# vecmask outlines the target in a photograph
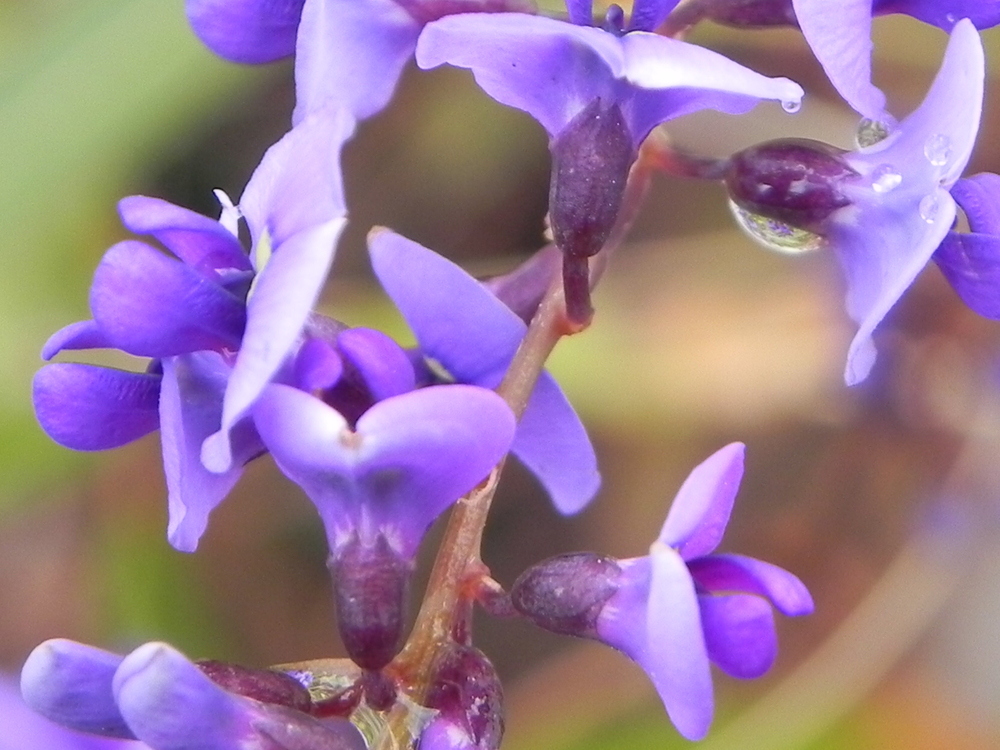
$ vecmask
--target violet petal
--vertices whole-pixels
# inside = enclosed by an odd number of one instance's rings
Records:
[[[688,565],[692,576],[698,585],[709,592],[718,593],[742,592],[767,597],[774,606],[785,615],[794,616],[810,614],[814,608],[813,600],[807,588],[795,575],[773,564],[741,555],[728,554],[703,557],[688,561]]]
[[[416,386],[414,370],[406,353],[395,341],[385,334],[377,330],[365,328],[353,328],[342,332],[337,339],[337,347],[348,361],[357,369],[374,400],[378,401],[413,390]]]
[[[741,443],[733,443],[719,450],[695,468],[684,482],[674,499],[658,539],[659,543],[677,549],[683,559],[690,560],[710,553],[718,546],[725,532],[743,473],[745,446]]]
[[[873,14],[903,13],[940,28],[946,31],[950,31],[958,19],[969,18],[978,29],[988,29],[1000,23],[1000,4],[993,0],[873,0]]]
[[[158,407],[160,384],[159,376],[75,363],[57,363],[47,365],[37,372],[33,381],[33,400],[37,418],[45,432],[59,444],[77,450],[103,450],[122,446],[157,429],[159,424]]]
[[[758,678],[770,669],[777,655],[777,638],[772,611],[767,601],[757,596],[741,594],[720,596],[699,596],[699,603],[705,642],[709,658],[728,674],[741,679]]]
[[[53,334],[46,342],[42,349],[41,356],[43,360],[49,360],[61,351],[100,348],[113,348],[114,345],[110,343],[95,321],[91,320],[86,320],[70,324]]]
[[[933,256],[944,275],[966,305],[981,315],[994,319],[1000,319],[1000,236],[993,234],[973,234],[949,232]]]
[[[242,63],[265,63],[291,55],[295,50],[296,35],[302,10],[303,0],[186,0],[185,8],[188,19],[196,35],[215,53],[227,59]]]
[[[971,177],[957,180],[950,190],[952,196],[965,214],[973,233],[1000,234],[1000,175],[989,173],[980,173]]]

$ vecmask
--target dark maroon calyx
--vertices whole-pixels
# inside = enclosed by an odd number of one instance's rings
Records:
[[[733,155],[725,177],[725,184],[733,201],[746,211],[781,221],[797,228],[821,233],[823,223],[833,212],[850,204],[850,200],[841,188],[860,176],[843,158],[844,151],[821,142],[803,139],[782,139],[759,144]]]
[[[439,715],[434,721],[442,720],[462,731],[468,739],[470,745],[480,750],[495,750],[500,746],[504,728],[502,687],[497,673],[485,655],[477,649],[469,645],[452,644],[433,666],[433,675],[424,706],[438,711]]]
[[[310,712],[312,705],[310,694],[306,687],[289,675],[269,669],[254,669],[215,660],[203,660],[197,662],[197,666],[214,682],[228,691],[265,703],[284,706],[303,712]]]
[[[349,657],[364,670],[377,671],[386,666],[397,654],[401,645],[413,563],[401,558],[380,533],[372,543],[362,543],[356,535],[333,554],[328,564],[333,578],[339,631]]]
[[[618,590],[621,569],[615,559],[587,552],[566,554],[551,558],[528,568],[515,582],[510,593],[514,608],[542,628],[559,634],[596,638],[596,621],[606,603]]]

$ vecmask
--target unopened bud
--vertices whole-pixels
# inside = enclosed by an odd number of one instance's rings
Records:
[[[774,219],[805,230],[819,231],[824,220],[837,210],[850,204],[850,200],[842,190],[843,184],[860,176],[841,156],[846,152],[821,142],[803,139],[783,139],[760,144],[739,152],[732,157],[725,178],[725,184],[734,203],[750,213]]]
[[[500,745],[504,728],[501,684],[494,668],[483,653],[471,646],[453,644],[434,665],[433,676],[425,702],[426,707],[440,712],[421,733],[419,750],[496,750]]]
[[[264,703],[284,706],[300,711],[309,713],[312,703],[309,691],[299,681],[284,673],[266,669],[254,669],[215,660],[203,660],[195,663],[214,683],[229,691]]]
[[[556,633],[584,637],[597,637],[596,621],[606,602],[618,589],[621,570],[615,559],[587,552],[566,554],[551,558],[529,568],[516,580],[511,590],[511,597],[514,608],[542,628]]]

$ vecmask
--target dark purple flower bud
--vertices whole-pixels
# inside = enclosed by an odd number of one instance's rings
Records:
[[[214,660],[202,660],[195,663],[214,682],[230,692],[265,703],[284,706],[307,713],[311,710],[312,701],[308,690],[299,681],[287,674],[269,669],[256,669]]]
[[[400,557],[390,546],[383,535],[379,533],[373,545],[364,545],[356,536],[337,550],[328,562],[334,581],[338,623],[341,637],[350,658],[365,670],[377,671],[386,666],[398,652],[402,640],[412,563]]]
[[[852,202],[840,188],[843,184],[860,176],[841,155],[846,152],[821,142],[803,139],[782,139],[755,145],[732,156],[725,178],[725,184],[733,201],[740,207],[752,213],[775,219],[806,230],[815,231],[830,214]]]
[[[692,26],[703,20],[710,20],[720,24],[738,28],[764,28],[786,26],[797,26],[792,0],[696,0],[683,5],[671,15],[667,22],[671,28],[684,28]]]
[[[435,665],[433,679],[425,701],[426,707],[437,710],[438,714],[424,730],[418,746],[420,750],[494,750],[500,746],[504,728],[501,682],[492,665],[483,653],[473,647],[454,644]]]
[[[581,637],[597,637],[596,621],[605,603],[618,590],[621,570],[615,559],[587,552],[556,556],[533,566],[520,575],[510,591],[514,608],[539,626],[552,632]]]

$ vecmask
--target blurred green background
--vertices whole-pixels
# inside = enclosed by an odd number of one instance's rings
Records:
[[[1000,405],[996,390],[999,326],[962,308],[934,268],[926,271],[879,333],[880,365],[867,385],[847,391],[840,377],[852,327],[842,311],[842,280],[831,256],[781,257],[760,249],[733,230],[720,186],[658,177],[639,223],[596,294],[596,325],[558,348],[551,366],[592,431],[606,479],[599,501],[579,519],[559,519],[523,470],[508,471],[486,541],[486,562],[506,585],[529,563],[559,552],[588,548],[622,557],[643,554],[686,472],[715,449],[737,438],[748,443],[747,475],[724,548],[764,558],[798,572],[815,594],[816,615],[779,624],[783,650],[772,675],[749,684],[718,677],[719,713],[709,748],[985,748],[1000,745],[1000,605]],[[214,216],[213,187],[237,197],[264,150],[287,129],[293,100],[290,63],[252,69],[224,63],[200,47],[187,28],[179,0],[0,0],[0,291],[0,666],[13,671],[40,640],[61,635],[124,651],[148,639],[169,640],[194,657],[226,658],[257,666],[339,654],[318,520],[307,500],[263,458],[216,513],[197,554],[178,554],[165,543],[166,510],[156,435],[110,453],[79,455],[51,444],[34,423],[29,391],[41,344],[58,327],[86,316],[91,271],[106,248],[123,237],[114,203],[126,194],[150,193]],[[391,108],[361,129],[344,156],[351,224],[323,303],[325,311],[355,325],[383,326],[406,341],[408,334],[371,279],[363,238],[373,224],[389,226],[483,274],[503,271],[542,245],[549,161],[544,134],[532,120],[484,98],[464,73],[407,71]],[[681,745],[639,668],[611,651],[481,617],[478,640],[505,676],[509,709],[506,748],[559,750],[668,748]],[[745,119],[700,114],[669,125],[669,133],[680,147],[717,156],[768,138],[795,134],[851,147],[855,120],[838,102],[797,32],[738,32],[703,24],[692,38],[770,75],[800,80],[810,96],[798,116],[765,104]],[[901,17],[876,21],[877,76],[899,117],[917,106],[940,60],[946,36]],[[1000,171],[997,118],[991,77],[980,143],[969,171]],[[991,70],[997,71],[1000,31],[986,34]]]

